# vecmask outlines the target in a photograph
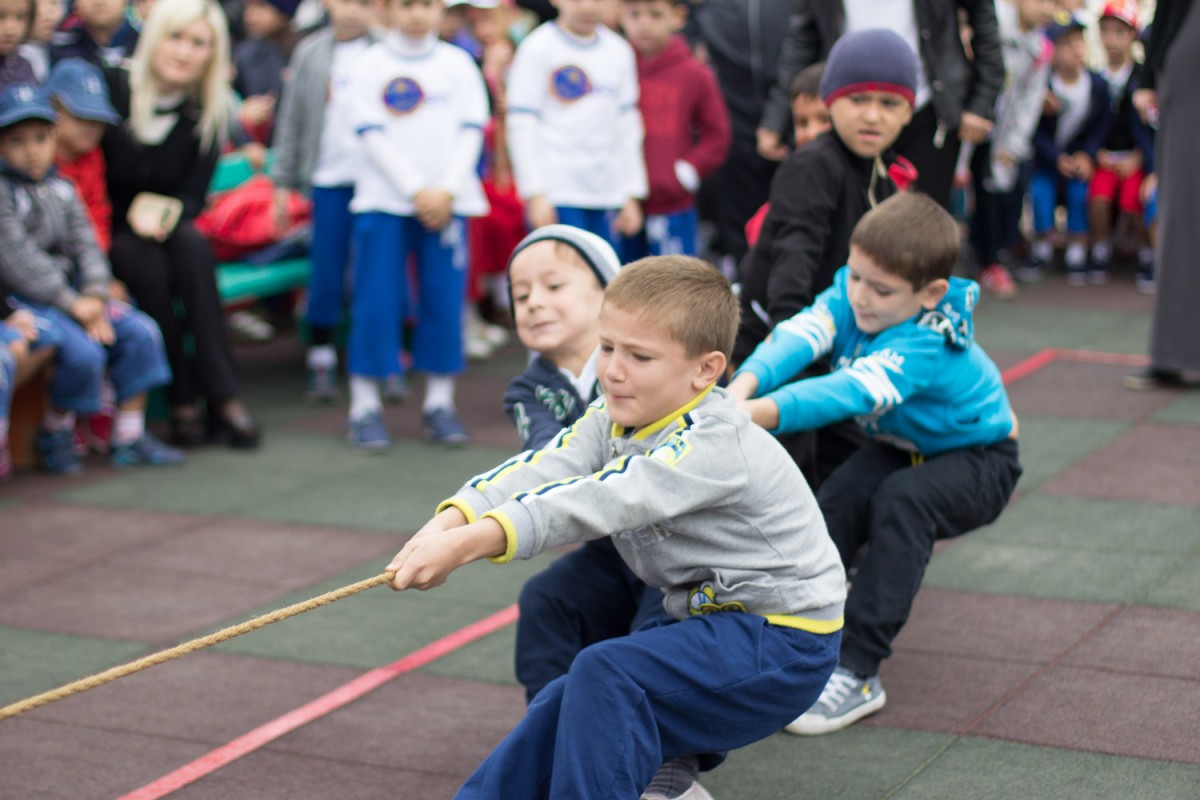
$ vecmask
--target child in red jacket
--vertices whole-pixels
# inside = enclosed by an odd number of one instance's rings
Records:
[[[684,39],[676,35],[686,19],[687,3],[676,0],[622,0],[621,25],[636,54],[640,94],[639,105],[644,121],[644,153],[650,190],[642,208],[646,219],[640,234],[621,238],[618,248],[624,264],[647,255],[681,254],[695,255],[698,250],[695,196],[701,181],[724,163],[731,141],[730,124],[725,104],[711,71],[692,56]]]

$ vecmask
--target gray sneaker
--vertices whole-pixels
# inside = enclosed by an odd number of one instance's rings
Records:
[[[877,675],[863,680],[841,666],[835,669],[817,702],[809,710],[785,727],[786,732],[799,735],[818,735],[833,732],[846,727],[862,718],[882,709],[886,701],[886,694]]]

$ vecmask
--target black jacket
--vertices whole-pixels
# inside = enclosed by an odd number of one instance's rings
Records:
[[[1059,147],[1056,141],[1059,115],[1043,113],[1033,138],[1035,167],[1040,170],[1057,172],[1057,159],[1063,152],[1071,154],[1083,151],[1094,160],[1110,131],[1112,123],[1109,88],[1105,78],[1089,70],[1084,72],[1084,78],[1089,81],[1089,110],[1081,128],[1064,147]]]
[[[939,121],[948,134],[957,129],[963,112],[968,111],[992,120],[997,98],[1004,82],[1005,71],[993,0],[914,0],[920,45],[920,59],[930,82],[933,106]],[[831,47],[844,31],[845,15],[841,0],[796,0],[777,70],[777,76],[759,126],[782,133],[790,128],[789,86],[795,74],[809,65],[825,60]],[[971,43],[975,62],[968,59],[959,34],[958,12],[964,10],[973,32]]]
[[[861,158],[849,150],[831,129],[786,158],[776,173],[771,187],[768,212],[758,238],[740,264],[742,318],[732,360],[739,365],[767,335],[773,326],[809,306],[819,292],[831,285],[835,271],[847,262],[850,235],[856,223],[871,207],[871,197],[879,203],[896,192],[896,186],[886,174],[879,175],[873,160]]]

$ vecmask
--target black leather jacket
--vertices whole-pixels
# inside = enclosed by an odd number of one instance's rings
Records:
[[[945,136],[957,129],[963,112],[969,111],[989,119],[993,119],[995,103],[1004,81],[1005,72],[993,0],[913,0],[920,40],[920,58],[930,82],[933,106]],[[844,30],[845,17],[842,0],[796,0],[777,70],[777,76],[759,126],[782,133],[790,128],[789,87],[794,75],[810,64],[825,60],[831,47]],[[958,12],[962,9],[973,32],[971,43],[974,60],[967,59],[959,33]]]

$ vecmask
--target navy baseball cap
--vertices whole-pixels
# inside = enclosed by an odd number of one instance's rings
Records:
[[[73,117],[112,124],[120,123],[121,119],[110,102],[107,86],[98,67],[80,58],[70,58],[56,63],[51,70],[43,88],[47,95],[58,100]]]
[[[1052,43],[1056,43],[1066,34],[1076,30],[1085,30],[1087,26],[1080,18],[1064,10],[1060,10],[1055,13],[1052,23],[1046,28],[1045,33]]]
[[[57,121],[57,115],[49,100],[49,96],[41,89],[29,83],[17,83],[5,88],[0,94],[0,129],[20,122],[33,119],[43,120],[52,123]]]

